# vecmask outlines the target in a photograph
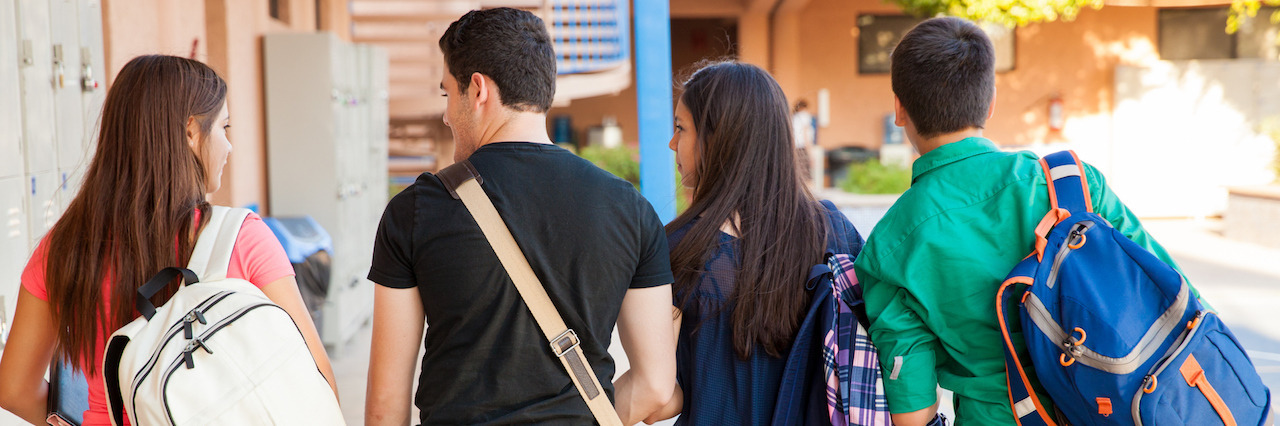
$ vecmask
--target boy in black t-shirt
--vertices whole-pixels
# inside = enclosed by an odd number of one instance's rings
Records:
[[[549,142],[545,121],[554,93],[556,73],[551,41],[541,20],[529,12],[500,8],[470,12],[451,25],[440,40],[447,68],[440,87],[448,98],[445,120],[456,142],[455,161],[468,160],[483,179],[482,187],[499,212],[567,325],[579,334],[585,358],[626,425],[636,423],[667,402],[674,388],[675,366],[670,304],[672,278],[664,229],[651,205],[627,183]],[[377,234],[369,279],[376,283],[373,337],[365,421],[371,425],[408,423],[410,395],[421,335],[427,322],[422,371],[415,399],[423,424],[547,423],[592,424],[594,419],[472,215],[433,174],[426,173],[388,204]],[[632,368],[614,383],[614,364],[607,351],[615,322]]]

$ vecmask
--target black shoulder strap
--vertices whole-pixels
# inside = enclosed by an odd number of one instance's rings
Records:
[[[107,394],[109,414],[113,425],[118,426],[124,425],[125,414],[124,410],[123,395],[119,386],[119,363],[124,349],[131,339],[126,336],[113,336],[109,342],[105,351],[102,372]]]

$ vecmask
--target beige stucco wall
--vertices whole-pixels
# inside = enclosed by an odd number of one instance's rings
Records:
[[[107,64],[108,84],[113,81],[120,68],[133,57],[148,54],[165,54],[186,57],[190,57],[194,43],[197,60],[206,58],[208,45],[205,35],[205,9],[203,0],[102,0],[104,41]]]
[[[157,53],[190,57],[194,41],[196,59],[206,62],[226,79],[229,87],[228,100],[232,123],[229,136],[234,149],[223,174],[222,189],[213,195],[213,202],[224,205],[241,206],[258,203],[267,213],[264,96],[262,77],[262,35],[273,32],[316,31],[316,2],[309,0],[287,0],[288,23],[269,17],[268,0],[104,0],[104,30],[108,75],[112,78],[127,61],[136,55]],[[341,0],[323,0],[320,5],[322,25],[349,40],[349,18],[346,14],[346,2]]]
[[[1015,69],[997,74],[997,98],[995,115],[988,123],[986,135],[1005,145],[1029,145],[1058,142],[1105,142],[1110,138],[1114,69],[1116,64],[1142,64],[1159,59],[1155,47],[1157,8],[1108,6],[1100,10],[1084,9],[1075,21],[1032,24],[1016,30]],[[853,145],[876,148],[883,140],[883,117],[892,113],[893,98],[888,74],[857,74],[858,37],[855,25],[860,14],[900,14],[898,7],[878,0],[810,0],[794,13],[794,18],[773,19],[741,9],[735,46],[742,58],[774,71],[792,103],[801,97],[815,105],[819,89],[830,90],[830,126],[820,129],[819,141],[826,147]],[[576,100],[568,107],[553,109],[553,114],[572,114],[576,129],[598,124],[603,115],[616,115],[629,144],[636,142],[634,89],[630,89],[617,95]],[[1047,121],[1048,102],[1057,93],[1063,101],[1067,126],[1060,132],[1050,132]],[[673,24],[673,55],[678,79],[682,65],[689,63],[688,38]],[[678,1],[672,7],[673,14],[694,9],[680,6]],[[763,35],[772,29],[773,37]]]
[[[1147,7],[1111,7],[1100,10],[1084,10],[1074,22],[1058,22],[1029,25],[1016,30],[1015,67],[1012,71],[998,73],[995,116],[988,122],[986,135],[1005,145],[1027,145],[1083,138],[1107,138],[1109,133],[1114,66],[1119,62],[1135,64],[1158,59],[1155,51],[1156,9]],[[831,124],[822,130],[819,138],[825,146],[855,145],[877,147],[883,137],[882,119],[892,112],[892,93],[888,74],[862,75],[857,74],[857,34],[854,30],[857,16],[870,13],[894,13],[895,8],[875,0],[814,0],[803,12],[801,67],[798,89],[788,93],[791,98],[802,97],[813,100],[821,88],[831,90]],[[1061,95],[1067,120],[1063,132],[1050,132],[1047,121],[1048,103],[1055,93]]]

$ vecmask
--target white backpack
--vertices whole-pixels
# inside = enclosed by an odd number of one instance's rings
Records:
[[[280,424],[345,425],[335,395],[318,368],[301,333],[286,311],[270,301],[255,285],[240,279],[228,279],[226,275],[233,245],[248,210],[215,206],[207,226],[200,234],[187,269],[167,267],[138,290],[136,305],[142,316],[113,333],[105,351],[103,371],[113,425],[122,425],[126,414],[132,425],[239,425]],[[184,284],[162,307],[154,308],[148,299],[180,275]]]

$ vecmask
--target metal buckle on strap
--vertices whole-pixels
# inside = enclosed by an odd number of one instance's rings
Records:
[[[572,351],[579,346],[580,340],[573,329],[568,329],[550,341],[550,345],[555,355],[559,358],[563,357],[568,353]],[[566,348],[562,343],[566,341],[570,343]]]

